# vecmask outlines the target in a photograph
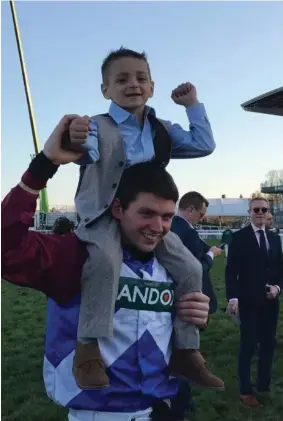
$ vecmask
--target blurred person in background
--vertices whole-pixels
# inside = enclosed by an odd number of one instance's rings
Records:
[[[73,232],[75,228],[74,222],[69,220],[67,217],[60,217],[58,218],[57,218],[52,228],[52,232],[53,234],[62,235],[69,233],[73,233]]]
[[[203,219],[206,213],[209,203],[204,196],[197,192],[192,191],[187,193],[180,199],[177,215],[174,216],[171,228],[172,231],[179,236],[183,243],[199,261],[203,267],[202,288],[203,293],[210,298],[210,305],[209,314],[215,313],[217,309],[217,299],[213,289],[213,285],[210,276],[210,271],[212,267],[214,257],[221,255],[222,251],[219,247],[209,246],[206,242],[202,240],[195,228]],[[180,385],[178,395],[172,401],[172,411],[174,415],[174,421],[182,420],[186,412],[190,412],[189,419],[197,420],[197,413],[193,399],[190,383],[184,380]]]
[[[272,229],[274,228],[274,224],[273,215],[272,216],[271,212],[267,212],[266,215],[265,221],[265,225],[266,229]]]

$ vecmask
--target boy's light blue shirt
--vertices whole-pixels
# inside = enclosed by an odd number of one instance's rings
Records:
[[[190,130],[186,131],[179,125],[166,121],[170,136],[172,140],[172,151],[171,158],[179,159],[196,158],[207,156],[213,152],[215,148],[215,144],[211,127],[203,104],[198,103],[186,108],[187,117],[190,123]],[[128,166],[151,160],[154,156],[153,133],[147,117],[145,119],[143,128],[138,122],[136,116],[128,112],[116,104],[112,102],[109,109],[109,114],[117,124],[120,130],[124,143],[127,165]],[[87,150],[83,157],[76,162],[80,165],[89,164],[99,161],[99,152],[98,148],[99,136],[97,123],[92,122],[92,131],[88,137],[87,142],[84,146]],[[151,112],[155,117],[155,110],[147,106],[147,115]]]

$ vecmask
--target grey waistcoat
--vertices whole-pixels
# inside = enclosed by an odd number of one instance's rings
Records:
[[[81,222],[87,227],[108,209],[114,198],[123,172],[125,168],[126,158],[123,140],[118,126],[110,116],[106,115],[98,115],[91,118],[96,121],[98,125],[98,134],[99,138],[98,145],[100,157],[99,161],[92,164],[81,166],[80,171],[80,179],[75,199],[76,209]],[[158,119],[150,115],[149,117],[152,126],[155,131],[155,136],[153,140],[155,149],[155,159],[158,159],[162,165],[166,166],[169,162],[171,150],[171,141],[164,121]]]

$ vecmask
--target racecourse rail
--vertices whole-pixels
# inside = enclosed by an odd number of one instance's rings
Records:
[[[199,229],[201,230],[197,230],[200,236],[203,240],[210,239],[221,240],[224,230],[203,230]],[[283,229],[281,229],[279,235],[281,239],[282,248],[283,250]],[[49,234],[53,234],[51,230],[40,230],[41,233]],[[234,232],[239,230],[232,229],[233,233]]]

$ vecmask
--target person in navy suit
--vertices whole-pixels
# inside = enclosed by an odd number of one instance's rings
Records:
[[[213,289],[213,285],[210,276],[210,271],[212,267],[214,257],[219,256],[222,250],[214,246],[211,247],[202,240],[193,226],[199,224],[204,217],[209,203],[200,193],[192,191],[187,193],[180,199],[178,207],[178,213],[174,216],[171,227],[171,230],[179,236],[183,243],[201,263],[203,268],[203,293],[210,298],[210,314],[215,313],[217,309],[217,299]],[[176,420],[183,420],[185,412],[190,411],[195,413],[195,407],[192,397],[191,388],[188,382],[182,381],[180,385],[179,393],[171,403],[172,411]]]
[[[240,393],[240,399],[246,406],[261,407],[261,397],[270,391],[271,375],[279,310],[279,296],[283,286],[283,256],[280,241],[280,237],[266,228],[266,215],[269,210],[268,200],[261,197],[256,197],[251,200],[249,210],[251,221],[249,225],[233,234],[232,241],[230,245],[226,269],[226,290],[228,302],[228,312],[239,315],[240,321],[240,346],[238,366],[238,370]],[[251,382],[251,365],[252,359],[256,352],[258,353],[258,373],[255,391]]]

